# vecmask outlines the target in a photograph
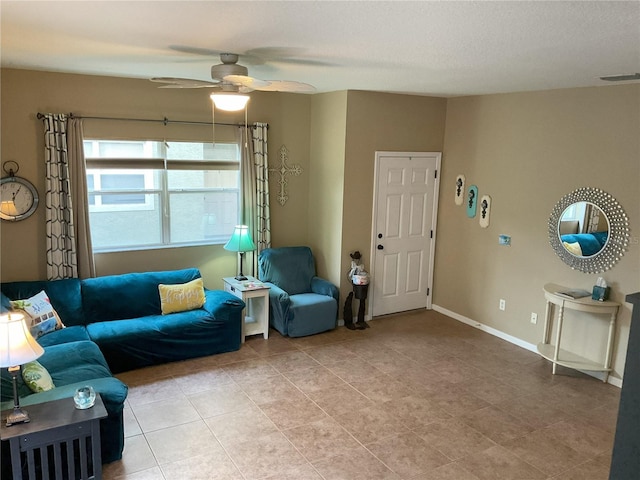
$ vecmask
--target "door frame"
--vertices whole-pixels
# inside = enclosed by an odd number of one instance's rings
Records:
[[[432,307],[434,263],[437,227],[437,218],[441,172],[442,152],[411,152],[389,151],[376,151],[375,154],[372,215],[370,257],[370,277],[372,283],[376,281],[375,270],[375,260],[377,239],[376,234],[376,221],[378,210],[377,199],[378,201],[378,186],[380,163],[382,157],[396,156],[413,157],[430,157],[435,159],[436,163],[436,177],[434,187],[434,193],[432,219],[430,244],[429,249],[429,270],[427,275],[427,279],[429,292],[427,296],[427,302],[426,309],[431,311]],[[369,287],[369,306],[370,318],[373,318],[374,307],[375,303],[375,289]]]

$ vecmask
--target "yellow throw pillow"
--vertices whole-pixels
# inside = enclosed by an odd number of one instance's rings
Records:
[[[563,243],[563,244],[567,251],[572,254],[578,256],[582,256],[582,251],[579,242],[572,243],[564,242]]]
[[[202,277],[187,283],[171,285],[159,284],[159,290],[161,305],[161,310],[163,315],[171,313],[186,311],[200,308],[204,305],[205,297]]]

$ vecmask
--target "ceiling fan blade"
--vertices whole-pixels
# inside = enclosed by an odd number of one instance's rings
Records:
[[[166,84],[159,87],[160,88],[207,88],[216,87],[219,83],[215,81],[205,81],[193,79],[178,78],[170,77],[155,77],[150,79],[150,81],[158,83],[162,83]]]
[[[190,54],[195,55],[208,56],[213,58],[218,57],[221,51],[212,49],[190,46],[182,45],[169,45],[169,49],[177,52]]]
[[[240,85],[249,88],[253,90],[261,89],[269,86],[270,82],[266,81],[243,75],[227,75],[223,77],[223,81],[231,83],[235,85]]]
[[[224,81],[243,86],[252,90],[265,91],[288,92],[301,93],[308,92],[312,92],[316,90],[313,86],[305,83],[290,81],[280,81],[262,80],[248,76],[238,75],[228,75],[224,77]]]
[[[246,51],[241,58],[244,59],[246,55],[262,59],[262,63],[277,63],[314,66],[332,66],[333,64],[325,60],[319,59],[307,58],[307,49],[298,47],[259,47]]]
[[[264,87],[256,87],[255,90],[266,91],[286,92],[297,93],[305,93],[317,91],[315,87],[309,84],[294,81],[278,80],[271,80],[267,81],[268,85]]]

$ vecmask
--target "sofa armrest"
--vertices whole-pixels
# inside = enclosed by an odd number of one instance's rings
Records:
[[[288,313],[291,301],[288,293],[281,288],[274,284],[269,282],[263,282],[266,286],[270,287],[269,294],[269,305],[271,317],[284,321],[284,319],[288,318]]]
[[[263,282],[266,286],[270,287],[269,294],[270,300],[272,299],[284,306],[288,306],[290,303],[290,298],[288,293],[281,288],[274,284],[269,282]]]
[[[229,312],[240,312],[245,308],[245,304],[242,300],[223,290],[211,290],[205,289],[205,302],[202,308],[214,318],[221,315],[227,317],[229,316]]]
[[[327,280],[326,280],[316,276],[311,279],[311,289],[313,293],[329,296],[333,297],[339,304],[339,289],[333,284]]]

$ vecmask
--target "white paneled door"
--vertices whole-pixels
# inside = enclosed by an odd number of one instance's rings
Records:
[[[404,311],[431,307],[431,290],[436,231],[438,188],[439,184],[438,173],[442,153],[420,152],[376,152],[376,160],[373,221],[371,307],[372,317]]]

